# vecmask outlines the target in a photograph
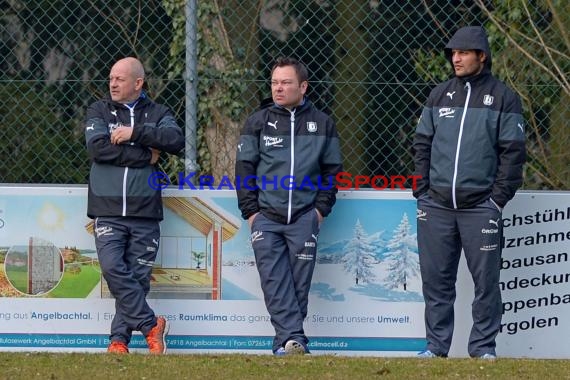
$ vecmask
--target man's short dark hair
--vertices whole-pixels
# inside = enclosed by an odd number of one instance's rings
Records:
[[[308,71],[306,67],[300,62],[297,59],[289,57],[281,57],[276,60],[271,71],[271,75],[273,75],[274,70],[279,67],[291,66],[295,69],[299,82],[308,81]]]

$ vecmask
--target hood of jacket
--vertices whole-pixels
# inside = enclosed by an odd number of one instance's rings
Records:
[[[457,30],[445,47],[444,52],[447,59],[453,66],[452,59],[452,49],[461,50],[476,50],[483,51],[486,55],[485,67],[484,67],[483,72],[491,72],[492,63],[491,52],[488,40],[488,37],[484,28],[477,26],[466,26],[468,27],[463,27]]]

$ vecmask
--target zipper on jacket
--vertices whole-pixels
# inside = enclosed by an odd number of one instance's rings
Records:
[[[457,145],[455,158],[453,179],[452,186],[452,193],[453,207],[457,210],[456,188],[456,184],[458,172],[458,165],[463,129],[471,93],[471,87],[468,81],[465,86],[467,89],[467,94],[460,125],[458,140]]]
[[[127,210],[126,211],[127,205],[127,184],[128,172],[129,168],[125,167],[123,179],[122,194],[122,216],[126,216]],[[128,105],[124,105],[129,109],[130,113],[130,127],[133,128],[134,126],[134,121],[135,115],[134,111],[136,104],[136,103],[130,107]]]
[[[122,209],[122,216],[126,216],[127,196],[126,192],[126,188],[128,172],[128,167],[125,167],[123,179],[123,184],[122,195],[123,199]]]
[[[295,155],[294,154],[295,145],[294,142],[294,134],[295,112],[295,108],[291,111],[290,124],[291,151],[290,155],[291,159],[290,173],[290,177],[293,181]],[[293,190],[290,184],[289,189],[288,207],[287,220],[287,224],[289,224],[291,220],[292,208],[292,202]]]

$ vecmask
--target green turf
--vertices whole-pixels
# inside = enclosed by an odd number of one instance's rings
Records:
[[[9,280],[13,287],[14,287],[23,293],[28,293],[28,274],[27,267],[6,266],[6,276]]]
[[[49,297],[56,298],[85,298],[90,293],[100,280],[100,273],[91,264],[81,265],[81,272],[77,274],[71,273],[69,271],[65,271],[62,279],[56,287],[49,293]]]
[[[204,355],[200,354],[155,356],[140,354],[122,355],[100,354],[0,353],[0,379],[149,379],[230,379],[234,380],[243,379],[308,379],[312,380],[331,379],[355,380],[396,379],[543,379],[570,379],[570,360],[499,359],[493,362],[488,362],[477,359],[433,359],[366,357],[343,357],[318,355],[290,357],[275,357],[268,355],[240,355],[236,354]]]

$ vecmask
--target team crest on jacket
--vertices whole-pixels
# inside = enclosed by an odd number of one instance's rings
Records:
[[[307,128],[308,132],[315,133],[317,130],[317,123],[315,122],[307,122]]]
[[[489,106],[493,104],[494,98],[494,97],[488,94],[486,95],[484,95],[483,102],[483,104]]]

